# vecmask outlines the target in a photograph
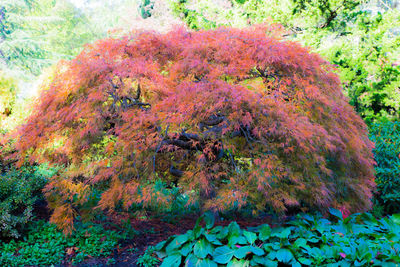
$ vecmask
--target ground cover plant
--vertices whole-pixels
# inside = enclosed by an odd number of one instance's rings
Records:
[[[255,211],[271,210],[282,214],[288,209],[326,211],[331,206],[349,213],[368,209],[374,185],[372,142],[368,139],[366,125],[347,102],[341,91],[340,82],[329,63],[295,43],[279,40],[279,26],[258,25],[247,29],[222,28],[215,30],[194,32],[178,29],[166,34],[158,34],[151,32],[135,32],[123,38],[103,40],[89,46],[74,60],[60,63],[53,79],[43,91],[33,113],[19,129],[16,138],[18,164],[24,163],[27,157],[32,162],[46,162],[63,165],[65,171],[52,178],[45,188],[47,199],[54,210],[51,221],[70,231],[76,215],[84,217],[92,212],[93,205],[102,210],[112,210],[117,206],[128,210],[133,204],[152,205],[169,205],[173,199],[154,188],[155,181],[162,180],[168,187],[177,185],[190,204],[198,202],[201,210],[211,209],[221,211],[249,206]],[[98,204],[94,197],[94,189],[101,194]]]
[[[213,216],[205,216],[205,227],[201,227],[198,222],[194,229],[189,231],[182,235],[172,236],[168,239],[149,249],[140,260],[142,262],[146,261],[150,267],[155,265],[150,262],[155,262],[158,258],[162,260],[161,267],[166,266],[209,266],[277,266],[282,264],[294,266],[393,266],[400,261],[400,214],[377,220],[370,213],[353,214],[345,218],[339,210],[331,209],[330,212],[333,219],[329,220],[317,215],[299,214],[296,219],[278,227],[272,228],[267,224],[247,229],[241,229],[237,223],[233,222],[228,226],[224,227],[220,226],[213,227]]]
[[[91,224],[79,224],[76,231],[71,234],[73,235],[66,236],[53,224],[43,221],[37,221],[30,224],[27,232],[23,239],[19,240],[13,240],[9,242],[4,242],[0,241],[0,266],[25,266],[29,265],[44,266],[57,265],[67,261],[77,264],[90,257],[106,257],[111,256],[120,239],[126,237],[121,233],[110,230],[105,230],[101,225]]]

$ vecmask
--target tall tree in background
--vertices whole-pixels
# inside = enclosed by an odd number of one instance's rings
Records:
[[[0,6],[0,57],[4,67],[13,70],[17,70],[26,77],[39,75],[42,69],[62,58],[70,58],[78,53],[82,49],[83,45],[95,39],[98,35],[92,31],[87,19],[76,7],[66,0],[4,0]]]

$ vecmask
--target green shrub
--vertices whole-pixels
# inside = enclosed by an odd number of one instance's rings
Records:
[[[33,219],[33,204],[41,198],[41,191],[46,183],[48,178],[55,174],[53,173],[57,170],[48,168],[45,164],[40,166],[25,166],[18,170],[12,169],[4,173],[0,173],[0,237],[5,238],[18,238],[25,225]]]
[[[0,242],[0,266],[48,265],[59,264],[67,257],[75,263],[78,263],[89,257],[108,257],[113,251],[122,235],[114,231],[109,230],[105,230],[102,226],[93,224],[78,224],[77,229],[72,235],[66,236],[53,224],[42,221],[30,223],[28,232],[23,241],[18,241],[12,240],[8,243],[4,243]]]
[[[205,218],[205,228],[200,227],[198,222],[193,230],[189,230],[186,234],[174,236],[158,244],[155,248],[156,255],[163,260],[161,267],[167,266],[172,267],[184,263],[188,266],[216,266],[220,265],[235,266],[277,266],[283,263],[293,266],[382,266],[390,266],[400,262],[400,214],[378,220],[368,213],[360,214],[354,214],[344,219],[340,211],[331,208],[330,212],[336,220],[330,221],[320,216],[313,216],[306,214],[300,215],[294,220],[281,227],[272,228],[266,224],[245,230],[241,229],[237,223],[233,222],[227,227],[213,227],[213,220],[211,216]]]
[[[376,199],[379,204],[383,206],[386,212],[391,212],[395,213],[400,212],[400,122],[381,122],[372,124],[370,128],[370,137],[373,142],[375,142],[375,147],[374,151],[376,163],[376,176],[377,190]]]

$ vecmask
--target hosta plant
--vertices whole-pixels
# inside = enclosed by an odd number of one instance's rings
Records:
[[[284,264],[290,266],[396,266],[400,261],[400,214],[378,220],[368,213],[351,215],[345,219],[339,210],[331,209],[330,213],[335,218],[331,221],[320,216],[314,216],[307,214],[301,214],[294,220],[280,227],[272,228],[267,224],[247,229],[241,229],[237,223],[233,222],[227,227],[218,226],[214,227],[212,217],[208,216],[204,228],[197,224],[194,229],[182,235],[173,236],[155,246],[155,256],[162,260],[161,267],[196,266],[269,266],[280,266]]]

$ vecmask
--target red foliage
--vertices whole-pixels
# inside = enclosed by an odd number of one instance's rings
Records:
[[[136,202],[145,205],[157,203],[169,204],[169,198],[153,188],[152,181],[160,179],[179,186],[193,201],[198,200],[203,208],[223,210],[250,204],[256,209],[263,210],[268,206],[279,212],[284,212],[289,207],[309,208],[324,211],[329,207],[348,207],[350,211],[359,211],[370,207],[371,191],[374,185],[372,143],[368,140],[366,127],[342,94],[339,80],[328,63],[298,44],[267,36],[265,25],[246,29],[221,28],[213,31],[188,32],[180,28],[164,35],[151,32],[136,32],[121,39],[106,39],[88,47],[74,60],[60,64],[53,80],[43,92],[34,112],[19,132],[17,145],[21,163],[27,155],[31,160],[65,165],[65,172],[54,178],[46,188],[47,196],[55,209],[53,220],[67,227],[71,221],[65,220],[83,212],[80,208],[89,201],[93,188],[103,191],[98,207],[111,210],[120,202],[126,209]]]

